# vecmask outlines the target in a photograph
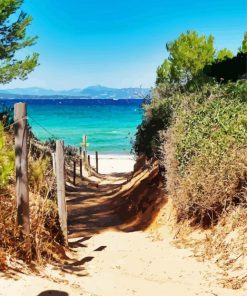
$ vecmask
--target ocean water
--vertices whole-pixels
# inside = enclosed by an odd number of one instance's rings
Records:
[[[102,154],[129,154],[132,146],[131,142],[134,138],[137,126],[141,123],[142,118],[141,99],[118,100],[104,99],[95,100],[89,99],[29,99],[25,100],[9,99],[0,99],[0,105],[4,104],[8,106],[13,106],[15,102],[26,101],[28,108],[28,120],[34,133],[39,139],[43,141],[53,137],[56,139],[63,139],[66,145],[72,145],[78,147],[82,141],[83,135],[87,135],[89,144],[88,148],[89,152],[99,151]]]

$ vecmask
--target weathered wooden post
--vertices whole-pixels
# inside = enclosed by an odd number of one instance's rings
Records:
[[[90,166],[90,155],[88,155],[88,166]]]
[[[88,147],[87,140],[87,135],[85,135],[84,138],[84,149],[87,155],[87,145]]]
[[[74,159],[73,164],[73,184],[75,187],[76,183],[76,162]]]
[[[83,175],[82,174],[82,159],[80,157],[80,176],[81,180]]]
[[[64,152],[64,142],[57,139],[56,144],[56,170],[57,190],[58,205],[59,219],[61,228],[64,238],[65,244],[67,245],[68,244],[67,223],[67,214],[65,196],[65,174],[64,169],[65,171]]]
[[[98,153],[96,150],[95,155],[96,167],[96,171],[98,174]]]
[[[29,235],[30,231],[30,223],[29,202],[28,179],[28,162],[27,139],[28,134],[27,119],[27,109],[25,103],[18,103],[14,105],[14,119],[15,123],[14,127],[15,133],[15,155],[16,177],[16,186],[17,208],[17,223],[22,227],[21,230],[24,235]]]
[[[83,158],[86,163],[86,151],[83,151]]]
[[[82,147],[80,145],[79,150],[79,155],[81,158],[82,152]]]

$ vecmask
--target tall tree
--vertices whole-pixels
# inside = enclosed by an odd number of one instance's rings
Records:
[[[204,35],[199,36],[197,32],[193,31],[187,31],[186,33],[182,33],[177,39],[172,42],[167,43],[166,48],[169,54],[168,61],[166,60],[157,70],[157,83],[167,80],[171,82],[179,83],[183,83],[187,82],[196,76],[203,69],[205,65],[212,62],[214,58],[215,49],[214,48],[214,38],[210,34],[209,38]]]
[[[169,59],[171,62],[171,77],[176,81],[188,81],[198,74],[200,70],[202,70],[206,64],[211,63],[213,60],[215,51],[214,46],[214,39],[212,35],[207,38],[205,35],[199,36],[197,32],[193,31],[187,31],[186,33],[182,33],[175,41],[171,42],[166,45],[167,49],[170,54]]]
[[[32,17],[28,15],[20,9],[22,4],[23,4],[23,0],[0,0],[0,84],[4,84],[8,83],[14,79],[18,79],[25,80],[27,76],[38,64],[38,54],[34,53],[25,57],[26,58],[20,59],[16,58],[16,53],[20,50],[27,47],[34,45],[36,41],[37,37],[26,37],[26,29],[30,24],[32,20]]]

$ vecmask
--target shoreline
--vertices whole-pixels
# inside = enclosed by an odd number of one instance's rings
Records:
[[[134,165],[136,161],[135,159],[135,155],[127,154],[100,154],[99,152],[98,161],[99,169],[99,173],[104,174],[119,173],[123,173],[132,172],[134,168]],[[95,167],[95,154],[92,154],[88,153],[89,156],[90,154],[92,168],[93,167]]]

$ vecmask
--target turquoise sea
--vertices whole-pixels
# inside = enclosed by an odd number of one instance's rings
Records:
[[[131,142],[133,139],[136,131],[136,127],[141,123],[142,118],[141,99],[118,100],[106,99],[49,99],[29,99],[25,100],[9,99],[0,99],[0,103],[11,107],[15,102],[24,101],[28,104],[28,119],[34,133],[39,139],[43,141],[53,137],[57,139],[63,139],[66,145],[71,145],[79,147],[83,135],[87,135],[89,145],[88,150],[92,152],[96,150],[104,154],[126,154],[130,153],[131,147]]]

